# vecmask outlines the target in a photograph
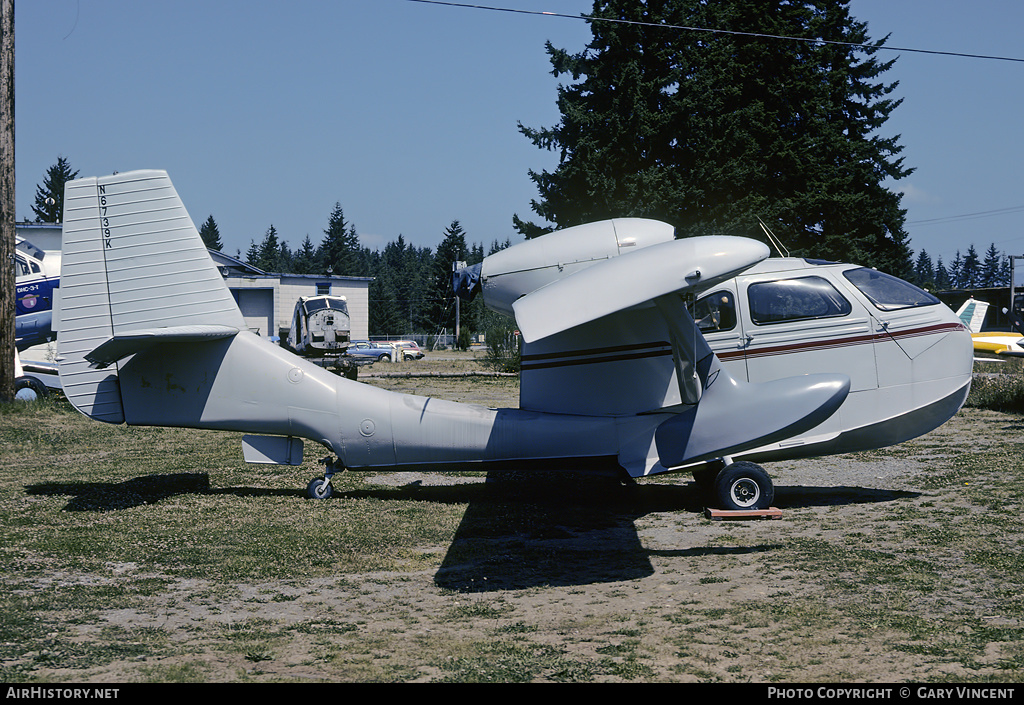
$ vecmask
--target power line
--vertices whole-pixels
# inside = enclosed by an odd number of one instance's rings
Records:
[[[1024,205],[991,210],[950,216],[912,221],[907,221],[906,225],[928,225],[982,218],[1014,213],[1024,211]]]
[[[719,34],[752,38],[793,41],[821,45],[831,45],[870,50],[883,50],[945,56],[1024,63],[1024,58],[900,47],[874,45],[761,33],[726,30],[640,21],[596,17],[585,15],[573,15],[547,11],[537,11],[436,0],[406,0],[416,3],[528,15],[546,16],[578,20],[589,22],[603,22],[656,28]]]

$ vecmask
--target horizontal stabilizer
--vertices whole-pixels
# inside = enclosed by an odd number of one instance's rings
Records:
[[[542,287],[518,299],[513,305],[516,320],[525,341],[530,343],[622,310],[649,302],[658,297],[675,292],[702,290],[731,277],[768,257],[770,249],[762,243],[741,237],[711,236],[674,240],[649,246],[627,255],[607,259]]]
[[[234,336],[240,331],[236,328],[216,325],[190,325],[164,328],[143,329],[117,334],[106,341],[84,356],[90,367],[102,369],[117,361],[130,355],[145,351],[155,346],[179,343],[199,343]]]

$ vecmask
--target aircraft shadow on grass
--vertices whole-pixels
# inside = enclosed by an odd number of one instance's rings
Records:
[[[654,574],[651,556],[674,557],[759,553],[773,550],[777,544],[768,543],[744,547],[708,547],[651,550],[643,546],[635,526],[636,520],[651,513],[702,513],[705,507],[695,484],[623,485],[613,480],[584,483],[580,481],[489,475],[478,497],[470,502],[434,581],[438,586],[462,592],[470,592],[561,585],[581,585],[629,580]],[[848,487],[776,487],[777,507],[794,507],[885,502],[915,494]]]
[[[206,494],[211,490],[208,473],[177,473],[148,475],[117,483],[91,482],[49,482],[26,485],[26,494],[37,496],[71,496],[64,511],[93,511],[97,512],[121,510],[146,504],[152,504],[174,496],[186,494]]]
[[[777,542],[745,547],[706,547],[654,550],[643,547],[635,526],[636,520],[651,513],[701,513],[705,506],[694,484],[623,484],[613,478],[583,481],[578,477],[536,472],[491,472],[483,483],[425,486],[417,482],[393,488],[376,488],[338,493],[337,497],[467,504],[467,509],[434,579],[437,586],[466,593],[545,586],[583,585],[636,579],[654,574],[651,556],[674,557],[759,553],[774,550]],[[208,473],[147,474],[121,483],[42,483],[26,486],[27,494],[39,496],[70,496],[65,511],[101,512],[122,510],[187,494],[211,494],[245,496],[304,496],[302,490],[254,488],[211,488]],[[775,506],[785,509],[887,502],[919,495],[912,492],[851,487],[777,486]]]

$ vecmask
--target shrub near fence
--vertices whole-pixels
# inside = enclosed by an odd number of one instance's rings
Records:
[[[973,377],[971,391],[965,404],[966,406],[1004,412],[1024,414],[1024,360],[1012,359],[996,363],[979,363],[975,365],[975,373]],[[998,372],[993,372],[992,368],[998,365]]]

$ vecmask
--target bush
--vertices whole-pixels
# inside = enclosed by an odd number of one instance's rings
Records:
[[[974,374],[970,393],[964,406],[1014,413],[1024,413],[1024,375],[1018,372],[1008,374]]]
[[[499,372],[520,372],[521,361],[520,337],[513,321],[509,319],[501,318],[488,327],[485,334],[488,351],[485,360],[488,367]]]

